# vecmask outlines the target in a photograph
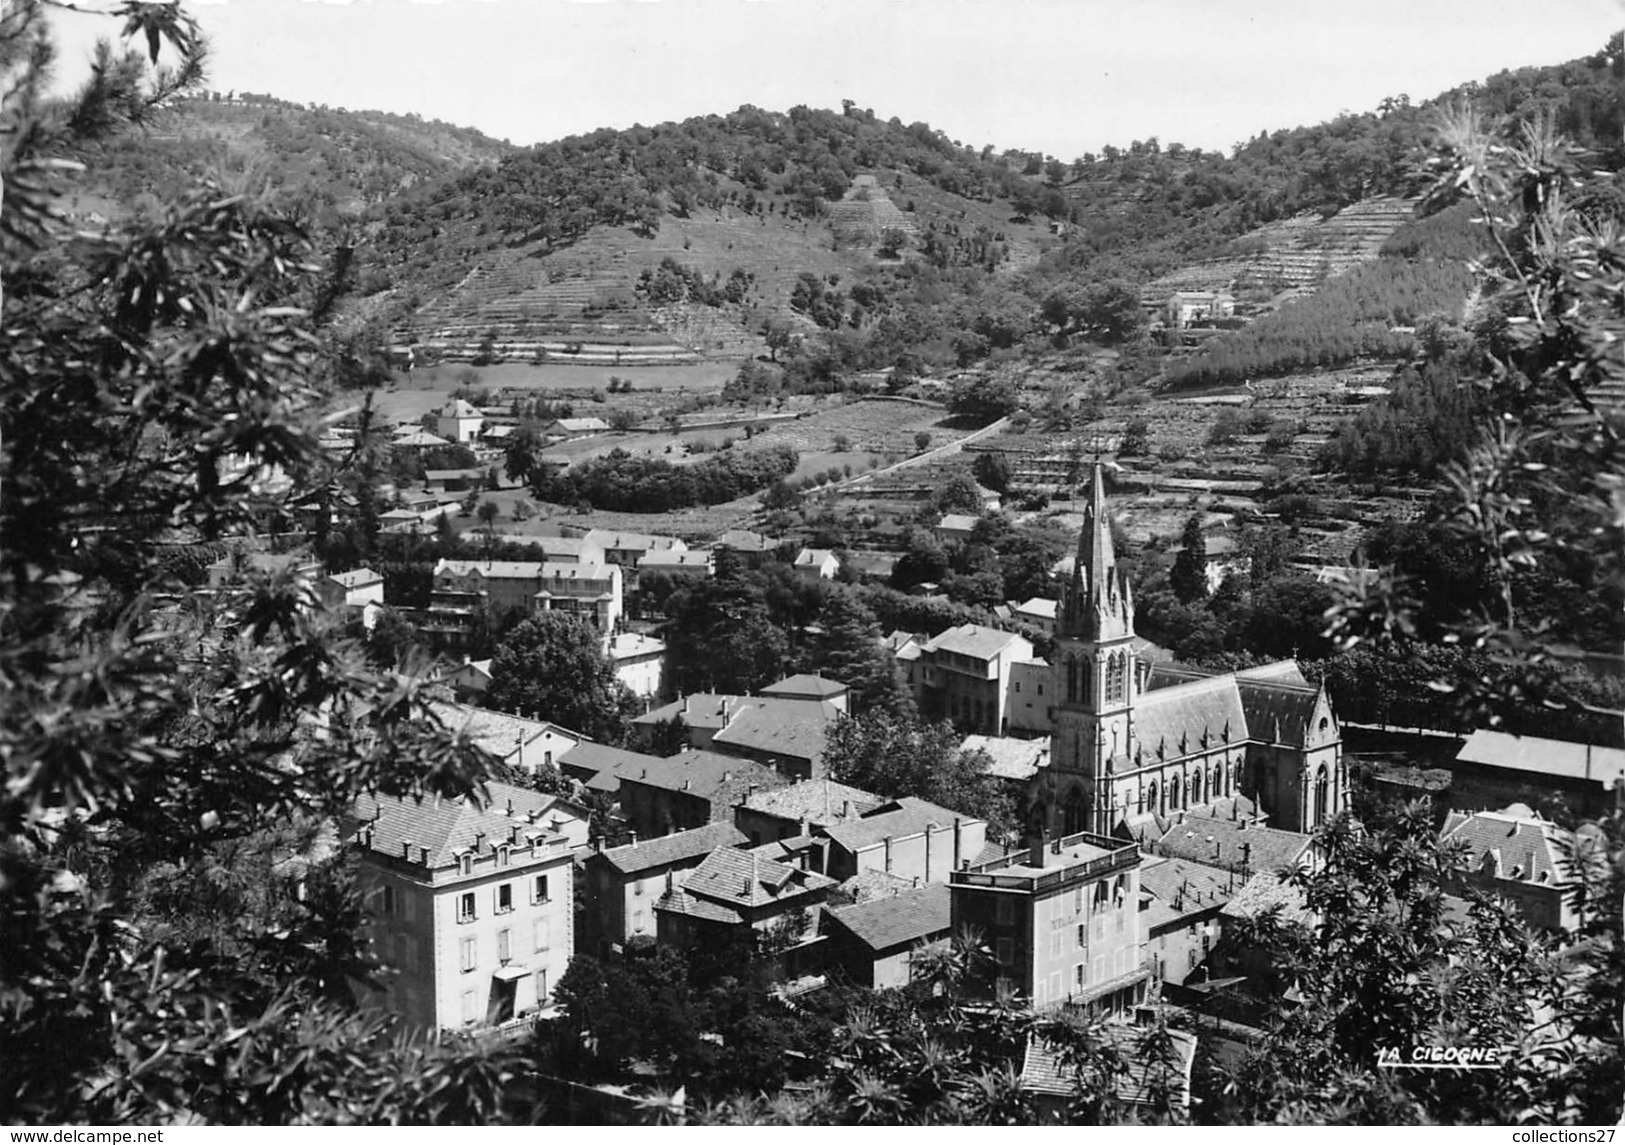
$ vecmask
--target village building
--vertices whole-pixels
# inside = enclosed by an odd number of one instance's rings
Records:
[[[857,986],[873,989],[899,988],[910,984],[915,958],[950,940],[951,916],[950,890],[945,883],[929,883],[849,906],[826,909],[821,923],[826,945],[823,953],[826,966]]]
[[[317,583],[318,592],[328,607],[341,612],[348,624],[357,624],[370,632],[384,603],[384,578],[381,574],[363,566],[357,569],[325,575]]]
[[[1249,796],[1276,827],[1295,832],[1310,832],[1343,811],[1349,795],[1340,729],[1325,689],[1308,684],[1292,660],[1234,673],[1212,674],[1142,664],[1138,659],[1131,588],[1115,557],[1100,466],[1096,466],[1073,572],[1062,599],[1051,669],[1052,747],[1049,766],[1035,780],[1028,812],[1028,831],[1113,833],[1126,818],[1143,813],[1165,814],[1237,794]]]
[[[453,399],[435,412],[435,432],[449,441],[459,444],[472,444],[479,436],[485,419],[480,411],[463,399]]]
[[[847,713],[849,689],[846,684],[815,674],[804,673],[791,676],[762,688],[760,694],[765,697],[777,699],[827,703],[841,713]]]
[[[383,978],[381,991],[363,991],[360,1002],[395,1013],[409,1030],[431,1031],[500,1026],[546,1010],[574,949],[573,851],[586,841],[587,811],[567,801],[523,788],[491,782],[489,803],[482,807],[474,800],[362,797],[353,807],[349,835],[360,851],[359,885],[370,911],[366,935],[394,974]]]
[[[466,736],[475,744],[502,762],[528,772],[543,766],[557,766],[559,758],[573,748],[587,741],[587,736],[548,721],[532,719],[462,704],[435,702],[429,708],[445,727]]]
[[[853,818],[845,818],[826,826],[814,828],[814,833],[829,840],[825,872],[841,882],[871,870],[922,882],[947,882],[951,872],[980,857],[987,844],[987,823],[914,797],[904,797],[886,802]]]
[[[1063,1005],[1089,1005],[1121,1014],[1144,1000],[1151,971],[1143,962],[1144,934],[1139,876],[1142,857],[1136,845],[1086,831],[1048,841],[1040,838],[1028,847],[951,872],[953,931],[974,927],[995,950],[997,982],[1029,999],[1039,1009]]]
[[[1140,869],[1146,940],[1145,952],[1155,979],[1179,985],[1198,974],[1219,942],[1222,932],[1222,911],[1243,881],[1235,873],[1181,858],[1145,858]]]
[[[652,763],[658,762],[660,758],[621,748],[589,742],[583,742],[566,751],[558,757],[558,764],[564,777],[580,782],[587,791],[612,796],[618,800],[622,776],[629,774],[639,774]]]
[[[648,552],[638,559],[636,568],[640,577],[645,574],[656,573],[677,577],[710,578],[715,572],[714,554],[710,551],[694,550],[662,550]]]
[[[686,542],[677,537],[600,529],[585,531],[581,540],[597,549],[604,559],[625,569],[636,569],[642,558],[653,553],[675,554],[689,551]]]
[[[724,821],[589,854],[584,863],[587,910],[584,922],[587,943],[603,953],[640,935],[653,939],[657,930],[654,905],[668,889],[668,875],[673,886],[681,886],[682,880],[717,848],[743,846],[746,835],[731,823]]]
[[[820,580],[834,579],[841,567],[841,561],[832,550],[804,548],[797,553],[793,566],[796,573],[805,579]]]
[[[1013,609],[1013,618],[1018,622],[1029,626],[1047,634],[1054,634],[1059,601],[1034,596]]]
[[[726,548],[742,557],[748,567],[755,568],[771,558],[778,546],[778,542],[762,534],[746,530],[727,530],[719,535],[709,547],[713,554],[719,549]]]
[[[1032,643],[1017,634],[976,624],[967,624],[945,630],[919,647],[915,663],[904,669],[912,680],[921,712],[931,718],[948,718],[964,731],[1000,736],[1009,730],[1012,675],[1017,664],[1044,664],[1034,656]],[[899,652],[899,660],[907,663],[904,652]]]
[[[1222,318],[1233,317],[1235,312],[1235,298],[1227,292],[1203,291],[1176,291],[1170,295],[1165,305],[1165,323],[1170,328],[1181,329],[1194,323],[1210,322]]]
[[[747,851],[724,847],[712,851],[679,885],[673,875],[667,876],[669,887],[655,905],[658,941],[681,948],[706,946],[715,949],[731,941],[769,942],[780,949],[775,958],[793,973],[813,963],[806,948],[818,943],[818,908],[836,887],[836,881],[819,873]]]
[[[1137,1107],[1154,1109],[1167,1100],[1175,1109],[1188,1110],[1191,1102],[1192,1077],[1198,1042],[1198,1035],[1179,1029],[1166,1030],[1173,1061],[1160,1061],[1146,1051],[1143,1042],[1149,1030],[1144,1026],[1113,1021],[1102,1028],[1104,1034],[1126,1067],[1112,1079],[1116,1099],[1131,1110]],[[1071,1125],[1069,1106],[1077,1089],[1074,1069],[1068,1066],[1063,1049],[1037,1036],[1028,1042],[1020,1074],[1022,1090],[1033,1098],[1042,1123]]]
[[[757,728],[778,718],[802,727],[815,720],[826,725],[842,716],[842,710],[826,700],[704,693],[693,693],[631,720],[631,736],[638,746],[649,747],[661,726],[681,720],[691,747],[710,748],[717,734],[747,713],[757,712],[750,723]],[[752,736],[736,741],[747,754],[757,745]],[[803,759],[814,758],[798,751],[795,757]],[[820,740],[817,755],[821,758],[822,744]]]
[[[691,749],[671,757],[655,760],[635,773],[621,773],[620,796],[622,815],[641,836],[658,836],[732,819],[733,809],[756,790],[787,785],[788,781],[775,770],[749,760]]]
[[[492,659],[472,660],[465,656],[461,664],[440,676],[438,681],[451,687],[456,700],[463,703],[476,704],[490,686]]]
[[[594,560],[490,561],[441,559],[435,566],[429,614],[432,629],[453,632],[468,629],[477,617],[513,612],[528,616],[553,611],[582,617],[607,636],[617,629],[623,613],[623,594],[620,568]]]
[[[938,540],[943,544],[968,542],[980,518],[974,515],[945,513],[932,531]]]
[[[544,438],[553,440],[570,439],[609,432],[611,428],[607,422],[597,417],[574,417],[557,419],[547,424],[541,431]]]
[[[1523,804],[1513,804],[1499,811],[1450,812],[1440,832],[1440,846],[1460,845],[1464,850],[1468,869],[1453,879],[1454,889],[1473,888],[1490,897],[1506,901],[1532,929],[1573,932],[1584,920],[1573,894],[1578,875],[1573,857],[1590,853],[1589,840],[1562,829]]]
[[[1554,796],[1578,817],[1604,815],[1614,806],[1616,784],[1625,777],[1625,749],[1586,742],[1574,742],[1479,729],[1468,737],[1449,766],[1453,775],[1452,792],[1459,798],[1470,798],[1479,807],[1503,806],[1515,802],[1531,804]]]
[[[610,640],[608,651],[617,679],[647,707],[665,696],[665,669],[668,649],[664,641],[646,634],[620,631]]]
[[[817,700],[809,702],[780,699],[775,702],[746,704],[727,724],[712,735],[710,743],[712,750],[772,767],[789,780],[819,779],[828,774],[824,759],[831,709],[841,712],[834,704]]]
[[[825,778],[797,782],[789,786],[755,791],[735,808],[733,821],[749,838],[753,846],[812,834],[813,830],[852,820],[886,803],[881,796]]]

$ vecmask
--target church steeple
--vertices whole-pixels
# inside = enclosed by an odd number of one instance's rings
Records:
[[[1111,522],[1106,502],[1102,466],[1097,462],[1093,467],[1089,500],[1084,513],[1084,523],[1079,539],[1072,577],[1063,594],[1060,632],[1065,635],[1096,641],[1129,637],[1133,632],[1133,598],[1126,578],[1117,566],[1111,532]]]

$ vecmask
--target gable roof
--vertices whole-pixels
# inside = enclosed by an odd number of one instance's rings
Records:
[[[1032,597],[1018,606],[1015,610],[1016,615],[1035,616],[1052,622],[1056,619],[1059,606],[1059,602],[1053,599],[1038,597]]]
[[[362,567],[344,572],[328,574],[327,579],[346,589],[353,589],[383,582],[383,578],[381,573],[376,572],[366,567]]]
[[[1231,898],[1221,912],[1221,917],[1237,919],[1255,919],[1279,907],[1281,921],[1306,926],[1314,925],[1314,914],[1307,908],[1301,889],[1282,881],[1276,873],[1261,871],[1250,878]]]
[[[551,829],[550,820],[557,817],[585,819],[584,811],[567,801],[526,788],[494,782],[486,784],[491,801],[481,809],[472,798],[450,799],[435,797],[420,801],[394,796],[361,796],[352,806],[353,826],[371,828],[370,852],[399,859],[410,845],[410,859],[416,863],[420,848],[427,848],[430,869],[453,865],[461,852],[473,850],[479,836],[489,850],[509,840],[516,826],[522,839],[527,832],[545,834]]]
[[[728,547],[744,553],[764,553],[776,548],[776,542],[764,535],[746,530],[727,530],[713,541],[713,547]]]
[[[437,416],[442,418],[471,419],[484,417],[479,410],[463,399],[454,399],[436,411]]]
[[[975,516],[960,514],[945,514],[939,521],[937,528],[942,530],[958,532],[969,532],[973,530],[979,518]]]
[[[688,895],[736,908],[753,908],[771,905],[808,893],[835,887],[837,881],[817,872],[807,871],[762,856],[734,849],[722,848],[712,852],[685,880],[683,889]]]
[[[686,551],[688,546],[679,537],[595,528],[587,531],[581,539],[605,550]]]
[[[707,899],[698,898],[688,893],[686,888],[675,888],[662,896],[655,904],[654,909],[726,925],[738,925],[744,923],[744,917],[739,911]]]
[[[581,781],[589,790],[618,792],[622,775],[638,773],[652,762],[658,762],[660,758],[621,748],[584,741],[573,746],[558,757],[558,763],[564,774]]]
[[[1255,741],[1300,746],[1305,745],[1313,728],[1313,719],[1320,697],[1320,690],[1312,686],[1296,686],[1275,681],[1237,679],[1236,683],[1247,720],[1249,737]]]
[[[479,576],[489,580],[502,579],[537,579],[541,577],[542,561],[488,561],[442,558],[435,565],[433,576],[437,578],[444,574],[457,577]]]
[[[593,417],[577,418],[557,418],[546,428],[552,428],[556,427],[567,432],[580,432],[606,430],[610,428],[607,422],[599,418]]]
[[[1233,676],[1227,674],[1188,682],[1143,693],[1134,707],[1134,723],[1137,746],[1149,757],[1162,745],[1169,759],[1201,750],[1200,738],[1205,729],[1215,747],[1221,743],[1227,728],[1230,743],[1240,743],[1248,738],[1248,726],[1240,692]]]
[[[963,824],[980,821],[971,816],[957,813],[915,797],[904,797],[886,804],[853,820],[846,820],[827,827],[819,828],[819,832],[844,849],[853,853],[882,842],[887,836],[895,839],[924,833],[928,825],[951,831],[956,817]]]
[[[1184,859],[1147,856],[1141,863],[1141,889],[1154,897],[1146,912],[1147,931],[1172,924],[1190,915],[1219,908],[1229,901],[1235,890],[1234,876],[1228,871]]]
[[[825,549],[803,548],[798,553],[794,561],[795,567],[820,567],[829,561],[835,561],[838,565],[839,561],[833,551]]]
[[[589,861],[604,863],[620,874],[628,875],[691,861],[697,861],[719,848],[736,847],[749,841],[732,822],[723,821],[684,831],[606,850],[590,857]]]
[[[469,705],[435,701],[428,706],[448,729],[461,732],[478,746],[500,759],[506,759],[520,750],[522,746],[550,732],[560,733],[579,742],[588,739],[585,735],[548,721],[539,721]]]
[[[826,912],[826,917],[846,930],[876,954],[895,947],[933,939],[947,934],[951,927],[951,898],[948,884],[932,883],[921,887]]]

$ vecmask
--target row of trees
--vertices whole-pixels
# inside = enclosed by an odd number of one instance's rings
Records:
[[[587,504],[597,509],[632,512],[664,512],[699,505],[719,504],[759,491],[793,474],[800,460],[795,450],[785,444],[752,449],[729,450],[689,465],[677,465],[656,457],[635,456],[619,448],[602,457],[579,462],[562,471],[544,464],[532,468],[529,475],[532,493],[540,500],[569,505]]]

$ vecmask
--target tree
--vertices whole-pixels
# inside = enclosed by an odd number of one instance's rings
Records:
[[[932,440],[932,435],[924,431],[918,431],[914,437],[914,444],[917,452],[922,453],[930,447]]]
[[[533,470],[536,466],[542,443],[537,431],[531,425],[522,425],[510,438],[504,449],[504,474],[510,482],[529,484]]]
[[[680,687],[688,691],[707,691],[740,694],[751,693],[781,676],[789,646],[783,630],[771,619],[766,591],[756,579],[741,574],[701,581],[674,593],[666,607],[671,620],[667,630],[669,666]]]
[[[487,706],[531,718],[553,721],[603,743],[620,743],[625,739],[627,721],[637,708],[635,699],[616,676],[613,665],[603,652],[601,634],[587,621],[565,613],[546,611],[524,621],[501,641],[492,660],[491,683],[484,696]]]
[[[1175,561],[1169,577],[1169,584],[1180,601],[1186,603],[1205,600],[1208,594],[1207,555],[1201,515],[1195,513],[1187,520],[1181,535],[1182,548]]]
[[[820,672],[847,685],[850,690],[851,710],[855,715],[878,709],[899,717],[913,714],[914,702],[894,658],[881,642],[879,627],[871,610],[849,589],[838,589],[829,595],[818,620],[824,632],[817,666]]]
[[[967,513],[979,513],[981,508],[980,499],[974,482],[961,473],[950,479],[939,491],[936,498],[937,507],[943,512],[956,511]]]
[[[46,208],[69,171],[58,160],[133,120],[143,120],[201,78],[201,38],[178,5],[128,4],[118,12],[150,61],[173,51],[175,67],[148,87],[142,58],[98,48],[96,78],[64,108],[42,98],[43,70],[49,58],[42,4],[22,0],[1,20],[0,281],[4,283],[0,407],[0,746],[8,774],[0,799],[0,914],[3,924],[0,1114],[8,1121],[121,1123],[482,1122],[501,1117],[513,1058],[400,1037],[353,1002],[378,967],[356,937],[363,917],[343,852],[306,848],[295,825],[332,823],[363,793],[456,798],[483,793],[484,756],[433,720],[423,673],[369,670],[360,646],[341,637],[309,580],[291,572],[225,586],[204,611],[160,610],[154,603],[179,587],[161,556],[178,535],[213,540],[275,518],[282,505],[233,474],[275,464],[303,492],[324,483],[313,399],[330,368],[318,356],[337,286],[308,236],[262,196],[216,183],[179,197],[163,210],[69,244]]]
[[[657,721],[650,731],[649,748],[650,753],[663,758],[675,755],[689,748],[692,743],[692,733],[680,712],[667,719]]]
[[[1150,430],[1149,421],[1143,417],[1135,417],[1128,422],[1119,444],[1118,453],[1122,457],[1147,456],[1150,452]]]
[[[973,473],[977,481],[987,488],[1002,494],[1008,492],[1011,478],[1011,471],[1007,456],[1003,451],[991,451],[978,454],[973,466]]]
[[[771,361],[777,362],[779,353],[791,345],[794,335],[794,326],[786,319],[779,317],[772,317],[764,324],[763,333],[764,341],[768,348]]]
[[[832,724],[827,732],[825,760],[832,778],[888,797],[916,796],[952,810],[988,820],[990,836],[1009,836],[1015,825],[1014,805],[998,781],[986,772],[991,762],[983,752],[961,752],[958,735],[948,722],[928,723],[914,717],[894,715],[884,711],[874,711]]]

